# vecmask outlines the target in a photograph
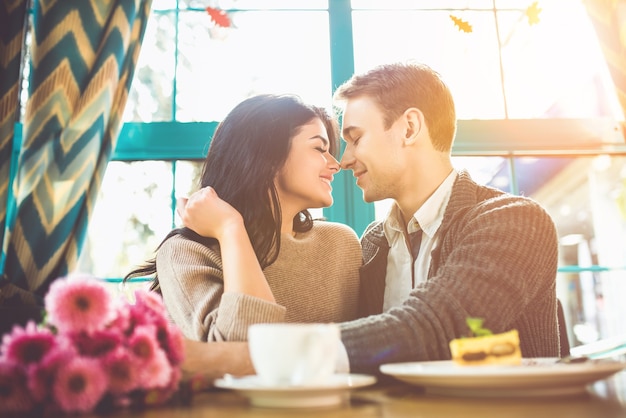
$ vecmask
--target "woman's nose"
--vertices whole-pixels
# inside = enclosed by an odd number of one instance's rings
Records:
[[[330,155],[330,158],[329,158],[327,163],[331,170],[336,170],[334,171],[339,172],[341,170],[341,166],[338,160],[332,155]]]

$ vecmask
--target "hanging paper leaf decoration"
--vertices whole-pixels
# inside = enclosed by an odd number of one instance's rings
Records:
[[[226,12],[220,9],[209,7],[205,7],[207,12],[216,26],[228,28],[231,27],[231,22]]]
[[[449,15],[449,16],[459,30],[460,31],[462,31],[466,33],[471,33],[472,31],[472,26],[467,22],[462,20],[462,19],[452,15]]]
[[[536,1],[533,3],[526,9],[525,14],[527,16],[529,25],[533,25],[539,23],[540,21],[539,15],[542,10],[542,9],[538,7],[538,2]]]

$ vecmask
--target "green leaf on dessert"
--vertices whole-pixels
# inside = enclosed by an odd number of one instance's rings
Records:
[[[487,336],[493,334],[491,330],[484,328],[483,327],[484,318],[475,318],[469,317],[465,320],[472,333],[474,337]]]

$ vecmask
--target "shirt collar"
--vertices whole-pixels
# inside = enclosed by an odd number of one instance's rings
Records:
[[[422,231],[431,238],[435,235],[443,220],[444,213],[449,200],[454,182],[457,176],[457,171],[453,170],[434,192],[414,214],[407,228],[409,233],[413,232],[421,227]],[[403,229],[403,219],[398,205],[394,202],[383,224],[383,230],[389,242],[397,238],[398,234],[402,237]]]

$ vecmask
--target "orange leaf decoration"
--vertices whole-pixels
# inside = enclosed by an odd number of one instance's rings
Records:
[[[533,4],[526,9],[525,14],[527,16],[529,25],[533,25],[539,23],[540,21],[539,15],[542,10],[542,9],[538,7],[538,3],[536,0]]]
[[[231,22],[226,12],[220,9],[209,7],[205,7],[207,12],[216,26],[224,27],[226,28],[231,26]]]
[[[468,22],[464,21],[460,18],[456,17],[452,15],[448,15],[454,23],[456,27],[458,27],[459,31],[462,31],[466,33],[471,33],[472,31],[472,27]]]

